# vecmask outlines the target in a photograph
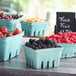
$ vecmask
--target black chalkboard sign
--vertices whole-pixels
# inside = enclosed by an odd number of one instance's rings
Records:
[[[75,32],[76,31],[75,28],[75,13],[73,12],[57,12],[56,15],[56,20],[55,33],[62,32],[71,32],[69,31]]]

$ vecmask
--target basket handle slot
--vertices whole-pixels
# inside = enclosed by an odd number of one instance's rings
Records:
[[[9,60],[11,57],[11,53],[9,53]]]
[[[40,34],[40,30],[38,33],[38,37]]]
[[[66,53],[64,58],[67,58],[67,54]]]
[[[44,34],[44,29],[43,31],[43,36]]]
[[[30,35],[30,32],[28,30],[28,35]]]
[[[47,61],[47,68],[49,68],[49,61]]]
[[[53,69],[54,67],[54,65],[55,61],[53,59],[52,64]]]
[[[27,64],[28,65],[31,67],[31,62],[29,58]]]
[[[16,49],[16,55],[14,56],[17,56],[18,49],[17,51]]]
[[[41,63],[41,68],[43,68],[43,60]]]
[[[76,52],[74,52],[74,56],[76,56]]]
[[[31,67],[33,67],[33,61],[31,59]]]
[[[35,35],[35,30],[34,32],[34,37]]]
[[[28,63],[28,58],[26,61],[27,66],[29,62]]]
[[[26,31],[25,29],[25,33],[26,35]]]

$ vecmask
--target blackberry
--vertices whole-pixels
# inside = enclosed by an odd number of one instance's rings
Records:
[[[38,39],[37,44],[38,44],[42,45],[43,43],[39,40]]]
[[[41,45],[37,45],[37,46],[40,50],[42,48]]]
[[[31,48],[34,49],[35,49],[35,45],[31,45]]]
[[[32,43],[36,41],[35,39],[30,39],[29,42]]]
[[[25,45],[29,47],[30,47],[30,43],[27,42]]]
[[[36,50],[40,48],[36,47],[33,49]]]
[[[37,46],[37,42],[33,42],[33,45]]]
[[[55,48],[56,47],[53,43],[52,47]]]
[[[33,39],[30,39],[29,42],[28,41],[25,45],[29,47],[30,47],[35,50],[40,49],[48,48],[52,48],[53,46],[53,48],[58,47],[62,47],[58,45],[57,46],[56,42],[53,41],[49,39],[41,39],[37,40]]]
[[[47,44],[47,48],[51,48],[53,46],[51,44]]]
[[[45,44],[45,40],[43,39],[39,39],[39,42],[43,42],[41,43]]]
[[[45,39],[45,40],[46,43],[50,43],[53,42],[49,39]]]
[[[47,48],[47,46],[46,45],[42,45],[42,48]]]

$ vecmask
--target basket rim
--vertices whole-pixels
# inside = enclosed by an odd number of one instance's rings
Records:
[[[48,22],[48,21],[36,22],[26,22],[22,21],[20,22],[27,23],[41,23]]]
[[[8,19],[4,19],[0,20],[1,21],[13,21],[22,20],[23,19],[23,15],[20,15],[20,18],[16,19],[11,19],[13,20]],[[13,13],[12,15],[14,15]],[[7,13],[7,15],[8,15],[8,14]]]
[[[63,47],[51,48],[39,49],[35,50],[31,48],[26,46],[27,45],[22,45],[25,47],[29,48],[34,51],[37,52],[38,51],[50,49],[63,49]]]
[[[24,31],[19,34],[15,35],[14,35],[10,37],[0,38],[0,40],[5,40],[13,38],[20,36],[23,36],[24,35]]]

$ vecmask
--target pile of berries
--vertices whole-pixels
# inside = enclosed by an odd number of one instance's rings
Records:
[[[26,20],[22,20],[25,22],[43,22],[44,20],[43,19],[35,18],[30,18]]]
[[[48,36],[45,37],[46,39],[49,38],[57,43],[67,43],[72,44],[76,43],[76,32],[72,32],[62,33],[60,32],[56,35],[52,35],[48,37]]]
[[[0,13],[0,20],[7,19],[9,20],[21,18],[20,17],[18,14],[14,15],[4,15],[4,13]]]
[[[60,47],[60,46],[56,44],[57,43],[49,39],[41,39],[37,40],[33,39],[30,39],[29,42],[26,43],[25,46],[29,47],[35,50],[40,49],[49,48],[53,48]]]
[[[14,35],[20,34],[22,32],[18,29],[15,29],[14,32],[8,32],[8,29],[5,27],[0,27],[0,38],[3,38],[10,37]]]

